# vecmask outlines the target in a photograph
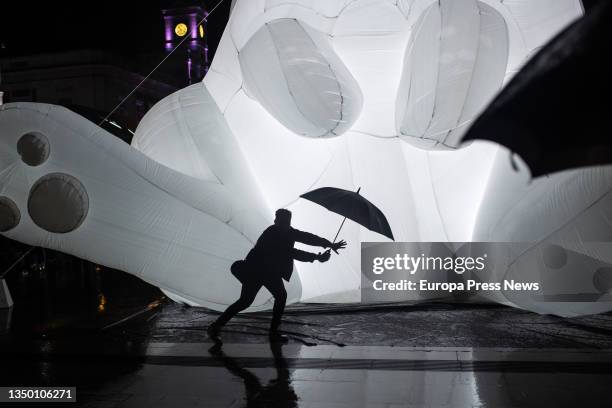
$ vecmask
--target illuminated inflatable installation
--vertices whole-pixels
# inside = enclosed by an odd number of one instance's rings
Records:
[[[461,138],[474,119],[538,48],[583,12],[580,0],[239,0],[235,4],[211,68],[203,82],[176,92],[156,104],[143,119],[130,146],[63,107],[25,102],[0,106],[0,232],[11,239],[62,251],[133,274],[160,288],[175,300],[220,310],[237,297],[240,285],[229,273],[229,264],[243,257],[272,218],[275,208],[285,207],[294,212],[293,226],[332,238],[341,219],[298,196],[317,187],[330,186],[361,191],[385,213],[397,241],[537,241],[541,246],[554,237],[566,243],[572,233],[596,224],[601,237],[612,235],[612,226],[597,221],[612,207],[601,200],[612,188],[612,174],[602,168],[573,171],[530,182],[527,169],[512,170],[508,152],[490,143],[476,142],[458,149]],[[350,302],[360,301],[360,242],[387,239],[348,222],[340,236],[349,243],[348,249],[325,264],[298,264],[288,288],[289,301]],[[567,307],[566,301],[536,303],[497,295],[492,300],[545,313],[576,314],[601,311],[603,303],[582,302],[580,308]],[[602,269],[593,276],[577,277],[585,287],[596,284],[603,296],[610,288],[610,270]],[[270,295],[264,289],[250,310],[271,308]],[[507,265],[495,272],[501,275],[519,273]],[[559,279],[561,287],[575,278]]]

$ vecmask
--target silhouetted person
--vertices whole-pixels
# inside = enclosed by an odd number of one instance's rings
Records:
[[[226,323],[238,313],[251,305],[262,286],[266,287],[274,297],[273,316],[270,328],[270,336],[272,341],[287,341],[285,337],[280,335],[278,331],[285,305],[287,296],[283,280],[289,281],[293,270],[293,261],[312,262],[316,260],[320,262],[327,262],[330,257],[330,249],[336,251],[347,246],[345,241],[333,243],[326,239],[307,232],[300,231],[291,227],[291,211],[284,209],[278,209],[276,213],[274,224],[266,229],[258,239],[255,246],[248,254],[245,261],[248,275],[243,281],[240,297],[237,301],[228,307],[214,323],[209,326],[208,333],[212,340],[219,342],[219,332]],[[313,246],[318,246],[329,249],[325,252],[316,254],[293,248],[296,241]]]
[[[245,395],[247,403],[246,408],[270,407],[285,408],[298,408],[298,398],[291,383],[290,374],[287,362],[282,353],[282,345],[278,342],[271,342],[270,345],[278,378],[269,381],[267,385],[263,386],[258,377],[248,370],[238,364],[233,358],[226,355],[222,350],[220,346],[212,347],[209,351],[230,373],[242,379],[245,386]]]

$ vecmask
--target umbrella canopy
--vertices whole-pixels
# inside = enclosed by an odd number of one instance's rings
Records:
[[[608,57],[612,35],[612,1],[601,1],[594,9],[568,27],[544,47],[514,78],[475,122],[462,141],[484,139],[496,142],[519,154],[530,168],[533,177],[571,168],[612,163],[612,139],[609,132],[610,98],[612,94],[612,65]]]
[[[343,216],[356,222],[370,230],[381,234],[393,240],[394,238],[388,222],[383,212],[359,193],[360,189],[355,192],[333,187],[324,187],[306,193],[299,196],[320,205],[333,212]]]

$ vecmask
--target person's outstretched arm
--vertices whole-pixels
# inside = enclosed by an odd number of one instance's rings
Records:
[[[338,242],[334,243],[326,239],[311,233],[293,229],[294,237],[293,237],[296,242],[300,242],[312,246],[319,246],[325,248],[329,248],[333,250],[337,253],[338,250],[346,247],[346,241],[342,240]]]
[[[330,259],[330,254],[329,250],[322,253],[317,254],[297,249],[292,249],[292,259],[303,262],[312,262],[316,260],[320,262],[325,262]]]

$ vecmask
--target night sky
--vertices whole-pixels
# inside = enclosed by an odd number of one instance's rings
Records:
[[[7,56],[90,48],[111,50],[118,53],[131,54],[143,51],[161,51],[163,44],[163,22],[160,10],[174,5],[187,4],[205,4],[210,11],[220,0],[197,1],[181,0],[143,0],[139,1],[127,0],[84,1],[79,3],[56,1],[35,2],[20,0],[13,0],[7,8],[8,2],[4,2],[0,16],[0,41],[6,48],[0,50],[2,56]],[[207,30],[209,49],[213,55],[228,18],[232,0],[224,0],[209,18]],[[587,10],[600,0],[582,0]]]
[[[220,0],[196,1],[148,0],[144,1],[123,0],[87,1],[78,2],[58,1],[35,2],[19,0],[3,3],[0,15],[0,41],[5,47],[0,55],[5,56],[22,55],[80,49],[103,49],[125,54],[163,50],[163,21],[160,9],[179,4],[205,4],[210,11]],[[224,0],[209,18],[207,31],[209,47],[212,53],[215,50],[228,18],[231,0]]]

